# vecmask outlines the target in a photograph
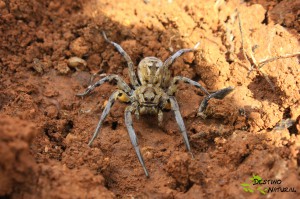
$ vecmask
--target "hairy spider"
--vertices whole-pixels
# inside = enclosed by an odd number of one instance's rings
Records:
[[[133,128],[132,117],[133,112],[138,119],[140,115],[147,114],[158,115],[158,123],[161,127],[163,119],[163,111],[171,110],[174,112],[176,120],[180,129],[186,147],[189,153],[191,150],[186,129],[182,117],[180,113],[178,104],[174,95],[176,91],[177,85],[180,81],[190,84],[202,90],[206,95],[199,108],[198,115],[203,116],[209,100],[212,98],[222,99],[234,89],[229,87],[210,93],[201,85],[197,82],[185,77],[177,76],[172,79],[168,68],[174,61],[178,57],[187,52],[195,51],[199,44],[198,42],[193,49],[182,49],[178,51],[170,57],[164,62],[155,57],[147,57],[141,60],[137,67],[138,79],[134,71],[134,65],[128,54],[124,51],[120,45],[107,39],[105,33],[103,32],[104,39],[115,47],[118,51],[124,57],[128,64],[131,87],[121,78],[117,75],[113,74],[107,76],[101,79],[94,84],[89,86],[84,93],[76,95],[79,96],[84,96],[88,94],[97,87],[106,82],[116,81],[119,89],[112,93],[105,107],[92,138],[87,145],[91,146],[93,142],[99,133],[102,124],[109,112],[116,99],[117,99],[123,102],[129,102],[130,104],[125,110],[125,122],[130,138],[132,144],[134,148],[140,163],[144,170],[146,176],[148,177],[149,175],[142,156],[137,141],[137,137]]]

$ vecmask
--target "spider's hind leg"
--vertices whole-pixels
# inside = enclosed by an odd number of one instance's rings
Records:
[[[149,177],[149,174],[145,165],[144,160],[139,148],[137,141],[137,137],[133,128],[132,117],[131,115],[135,108],[131,105],[132,106],[128,106],[125,111],[125,122],[129,135],[131,142],[134,147],[136,153],[138,157],[139,161],[143,168],[146,176]]]
[[[185,77],[181,76],[175,76],[172,81],[169,87],[167,92],[169,96],[170,95],[174,95],[175,91],[176,92],[177,85],[180,81],[184,81],[182,82],[195,86],[196,88],[200,88],[204,93],[208,95],[210,94],[202,85],[197,82]]]
[[[198,111],[197,115],[203,117],[201,118],[206,118],[205,111],[208,105],[208,101],[213,98],[219,99],[223,99],[226,96],[233,91],[234,88],[230,86],[231,87],[229,87],[222,89],[216,91],[211,94],[206,96],[202,102],[198,110]]]

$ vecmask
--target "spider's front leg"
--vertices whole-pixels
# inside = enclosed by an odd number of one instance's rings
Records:
[[[89,142],[88,145],[91,146],[93,142],[98,135],[100,131],[101,126],[108,114],[116,99],[121,98],[125,95],[128,97],[126,93],[125,93],[121,90],[117,90],[111,95],[107,103],[101,116],[95,131],[92,138]]]
[[[183,54],[189,52],[196,51],[200,43],[199,41],[194,47],[195,48],[181,49],[179,50],[167,59],[164,63],[163,67],[164,67],[168,68],[175,60],[175,59],[179,57]]]
[[[125,122],[130,138],[131,142],[134,147],[136,153],[138,157],[139,161],[143,168],[146,176],[149,177],[149,174],[145,165],[144,160],[139,148],[137,140],[137,137],[133,128],[132,117],[131,115],[135,110],[136,109],[134,104],[133,104],[129,106],[128,106],[125,111]]]
[[[200,43],[199,42],[193,47],[195,48],[181,49],[179,50],[167,59],[163,64],[162,68],[160,69],[160,73],[162,77],[161,84],[163,87],[167,85],[169,80],[170,74],[169,67],[176,59],[177,58],[181,56],[181,55],[185,53],[190,52],[196,51]]]
[[[187,133],[184,123],[184,122],[180,113],[178,104],[176,98],[174,96],[170,96],[171,109],[174,111],[176,121],[179,127],[184,140],[184,142],[188,151],[189,152],[193,155],[191,152],[191,150]]]
[[[127,62],[128,67],[129,69],[129,73],[130,81],[133,87],[135,88],[139,86],[139,84],[136,75],[134,71],[134,65],[130,57],[123,49],[120,45],[114,42],[109,40],[106,35],[104,31],[102,33],[105,40],[109,43],[113,45],[124,58]]]
[[[112,80],[116,80],[118,85],[119,89],[123,90],[126,94],[131,95],[133,91],[132,90],[126,83],[124,80],[117,75],[111,74],[113,75],[109,75],[101,79],[94,84],[93,85],[89,85],[85,92],[80,94],[75,95],[78,96],[84,96],[88,94],[92,91],[97,87],[102,85],[103,83],[107,82],[111,82]]]

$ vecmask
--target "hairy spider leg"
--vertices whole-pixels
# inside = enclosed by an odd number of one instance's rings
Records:
[[[124,95],[123,94],[127,95],[123,92],[124,91],[118,90],[114,92],[110,97],[104,109],[99,121],[92,138],[91,139],[88,144],[88,146],[91,146],[93,142],[98,135],[103,122],[107,116],[116,99],[120,96]]]
[[[171,56],[164,62],[163,67],[167,67],[166,68],[174,62],[176,58],[180,57],[183,53],[190,52],[197,50],[198,47],[200,43],[199,41],[194,47],[194,48],[185,49],[181,49],[179,50]]]
[[[122,78],[117,75],[111,74],[113,75],[109,75],[103,78],[98,81],[93,85],[88,86],[88,87],[84,93],[78,94],[75,96],[82,96],[82,97],[88,94],[97,87],[101,85],[106,82],[111,82],[112,80],[116,80],[118,85],[119,89],[123,90],[126,94],[131,95],[133,91],[132,90],[126,83]]]
[[[190,146],[187,133],[182,117],[180,113],[178,104],[175,97],[174,96],[170,96],[171,108],[173,111],[174,112],[176,121],[179,127],[184,140],[184,142],[189,153],[190,152],[192,155]]]
[[[213,98],[219,99],[223,99],[226,96],[233,91],[234,88],[230,86],[231,87],[229,87],[222,89],[218,90],[207,96],[206,96],[200,105],[200,107],[199,107],[197,115],[203,117],[201,118],[206,118],[206,117],[205,113],[204,113],[208,105],[208,101]]]
[[[128,106],[125,111],[125,122],[129,135],[131,142],[134,147],[136,153],[138,157],[139,161],[143,168],[146,176],[149,177],[149,174],[146,167],[141,153],[137,142],[137,137],[135,133],[133,128],[132,117],[131,115],[135,108],[131,105],[132,106]]]
[[[105,40],[109,43],[113,45],[124,58],[126,61],[129,69],[129,73],[130,81],[133,87],[135,88],[139,86],[139,84],[136,75],[134,71],[134,65],[130,57],[123,49],[120,45],[114,42],[109,40],[106,35],[104,31],[102,33]]]
[[[162,67],[161,69],[161,73],[163,78],[162,79],[162,84],[164,87],[166,83],[167,85],[168,78],[166,76],[168,75],[169,71],[169,69],[168,69],[171,64],[175,61],[175,59],[179,57],[183,54],[189,52],[196,51],[200,43],[198,42],[194,47],[194,48],[185,49],[181,49],[179,50],[171,56],[164,62]]]
[[[174,92],[175,94],[177,87],[177,83],[178,85],[179,81],[183,81],[185,83],[195,86],[196,88],[200,88],[205,94],[210,95],[210,94],[202,85],[197,82],[185,77],[179,76],[175,76],[177,77],[174,77],[171,83],[171,84],[168,89],[167,94],[170,95],[174,95]]]

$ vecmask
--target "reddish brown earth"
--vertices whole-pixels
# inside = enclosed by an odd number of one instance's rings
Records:
[[[276,87],[274,92],[261,74],[255,71],[247,75],[249,66],[241,50],[241,38],[234,10],[239,10],[244,32],[245,46],[259,45],[255,52],[256,59],[260,60],[283,54],[299,52],[300,12],[300,2],[285,0],[279,2],[258,0],[243,2],[239,0],[231,1],[168,1],[132,1],[124,3],[118,1],[74,0],[58,1],[0,0],[0,161],[0,198],[219,198],[300,198],[300,121],[300,76],[299,57],[278,60],[265,65],[262,69]],[[165,114],[163,128],[158,127],[156,116],[144,116],[140,120],[134,119],[134,127],[151,178],[146,178],[134,152],[124,122],[123,114],[126,104],[119,102],[115,104],[105,122],[101,132],[91,148],[87,146],[103,109],[103,105],[116,86],[105,84],[83,99],[75,96],[88,86],[91,74],[100,70],[104,73],[118,74],[128,80],[128,69],[123,58],[99,33],[104,29],[110,39],[122,45],[136,65],[145,56],[155,56],[164,60],[178,49],[192,47],[200,40],[199,51],[182,56],[171,67],[172,74],[185,76],[197,81],[211,91],[234,85],[235,91],[222,100],[211,100],[207,112],[208,116],[205,120],[195,115],[204,94],[195,88],[181,83],[176,96],[189,134],[194,159],[187,153],[180,133],[172,113]],[[254,173],[265,179],[281,179],[283,187],[294,187],[297,193],[270,193],[266,196],[258,192],[248,193],[243,190],[241,183],[247,183]],[[87,66],[72,68],[67,65],[67,60],[74,55],[87,61]],[[287,119],[295,120],[291,127],[275,127]]]

